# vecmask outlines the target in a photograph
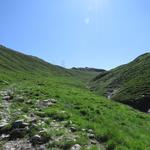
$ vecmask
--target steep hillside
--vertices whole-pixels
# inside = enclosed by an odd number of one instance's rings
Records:
[[[34,75],[34,74],[38,75],[51,76],[55,75],[56,76],[70,76],[75,77],[82,81],[87,82],[91,79],[97,75],[98,75],[98,71],[94,70],[88,71],[84,70],[80,70],[68,69],[55,65],[53,65],[43,60],[36,57],[31,56],[23,54],[5,47],[5,46],[0,45],[0,72],[1,72],[0,76],[3,76],[5,79],[8,74],[8,71],[13,77],[13,75],[16,76],[16,72],[18,76],[24,76],[29,74]],[[3,75],[4,73],[4,77]],[[10,75],[9,76],[10,78]]]
[[[20,149],[37,150],[41,149],[46,150],[102,150],[149,150],[150,145],[149,140],[150,142],[150,116],[141,112],[135,110],[125,105],[109,100],[105,97],[99,96],[91,92],[86,86],[85,78],[83,79],[85,71],[79,73],[78,69],[75,77],[75,70],[67,70],[67,75],[66,76],[62,69],[62,74],[55,68],[57,74],[53,74],[51,70],[44,73],[45,69],[42,73],[37,71],[36,74],[32,71],[21,69],[18,61],[13,68],[20,68],[16,70],[10,70],[3,67],[0,68],[4,72],[0,74],[0,98],[0,149],[7,150],[14,149],[18,150]],[[22,54],[12,51],[15,60],[11,61],[11,56],[2,62],[10,66],[16,62],[16,59],[21,61],[22,58]],[[35,65],[34,61],[31,58],[30,65]],[[24,68],[26,68],[26,62],[24,62]],[[68,71],[72,74],[68,76]],[[23,56],[29,58],[28,56]]]
[[[97,92],[98,94],[107,96],[107,97],[132,106],[143,111],[148,111],[150,108],[150,53],[147,53],[140,56],[133,61],[128,64],[120,66],[112,70],[101,73],[91,81],[91,89]]]
[[[67,70],[67,69],[62,68],[62,67],[50,64],[36,57],[31,56],[23,54],[13,50],[7,48],[1,45],[0,48],[0,71],[9,71],[16,72],[35,73],[42,74],[57,75],[60,73],[62,74],[60,75],[67,75],[70,73]]]

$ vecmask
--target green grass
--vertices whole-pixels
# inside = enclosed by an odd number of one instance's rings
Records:
[[[37,126],[32,126],[27,136],[31,136],[37,134],[44,128],[46,131],[45,136],[50,138],[55,137],[64,136],[62,141],[58,143],[54,141],[48,143],[49,150],[52,147],[62,149],[66,149],[70,148],[74,144],[80,144],[84,150],[86,149],[86,145],[89,139],[88,138],[86,132],[88,129],[92,129],[97,139],[100,143],[104,145],[107,150],[150,150],[150,135],[149,137],[150,129],[150,116],[135,110],[125,105],[106,99],[105,97],[99,96],[93,93],[86,88],[86,81],[91,78],[88,73],[84,79],[85,71],[78,75],[74,75],[77,73],[72,72],[68,74],[68,70],[62,70],[62,74],[60,77],[60,72],[55,67],[55,74],[52,70],[47,71],[45,75],[43,75],[44,71],[40,72],[36,71],[32,72],[24,70],[16,71],[20,69],[14,71],[1,67],[0,68],[1,73],[0,76],[0,82],[1,80],[0,89],[2,90],[9,89],[13,89],[14,93],[14,98],[11,102],[10,110],[11,114],[10,124],[14,121],[18,119],[24,119],[29,122],[28,116],[33,113],[38,117]],[[48,98],[53,98],[57,99],[57,103],[53,106],[51,106],[44,108],[37,108],[37,102],[40,100],[50,99]],[[73,140],[67,139],[68,135],[67,129],[72,126],[76,126],[77,131],[71,135],[77,136],[75,143]],[[54,119],[63,127],[61,130],[55,131],[50,124]],[[17,101],[17,96],[24,96],[24,102]],[[93,150],[98,149],[94,145],[91,149]],[[19,64],[15,64],[17,69]],[[20,56],[16,54],[19,60]],[[82,132],[84,128],[86,131]],[[43,123],[40,122],[44,119]],[[91,76],[93,76],[94,72]]]
[[[33,105],[29,104],[20,104],[14,101],[11,106],[12,118],[18,119],[22,116],[31,112],[35,113],[41,117],[47,117],[60,121],[72,121],[77,127],[78,131],[81,131],[83,129],[93,129],[95,134],[97,138],[100,142],[105,143],[108,149],[131,149],[148,150],[150,137],[149,138],[150,126],[150,116],[139,112],[127,106],[110,101],[103,97],[96,96],[96,95],[90,92],[80,83],[79,83],[77,87],[78,80],[71,78],[69,79],[61,77],[59,78],[42,78],[38,78],[21,82],[16,84],[13,84],[12,88],[16,88],[16,94],[20,94],[34,102]],[[44,108],[41,110],[34,111],[36,101],[46,99],[48,98],[54,98],[58,99],[58,103],[54,107]],[[16,116],[16,111],[20,109],[21,114],[18,116]],[[45,81],[47,82],[43,85],[38,85],[38,83]],[[26,107],[28,110],[24,111]]]
[[[97,93],[101,95],[108,95],[109,93],[113,93],[112,99],[122,102],[129,101],[133,101],[139,99],[139,101],[141,96],[142,98],[142,95],[150,95],[150,53],[147,53],[140,56],[133,61],[125,65],[120,66],[107,72],[102,73],[105,75],[99,74],[96,78],[92,80],[91,84],[91,88]]]

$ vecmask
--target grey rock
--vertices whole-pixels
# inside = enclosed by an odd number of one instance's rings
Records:
[[[74,127],[70,127],[71,132],[76,132],[78,130]]]
[[[0,138],[0,139],[4,140],[8,140],[10,136],[9,134],[2,134]]]
[[[53,99],[45,99],[47,100],[43,100],[39,101],[37,105],[39,106],[37,107],[41,107],[40,108],[52,106],[56,103],[57,103],[57,100]]]
[[[30,142],[34,145],[41,144],[42,142],[42,137],[39,135],[34,135],[30,140]]]
[[[51,99],[49,100],[53,103],[57,103],[57,100],[55,99]]]
[[[70,148],[72,149],[70,150],[80,150],[81,148],[82,147],[78,144],[76,144]]]
[[[89,128],[88,133],[93,133],[93,131],[94,130],[90,129]]]
[[[90,139],[94,139],[95,137],[95,135],[93,134],[88,134],[88,136]]]
[[[96,145],[97,143],[97,141],[93,140],[89,141],[92,143],[90,144]]]
[[[38,149],[34,149],[36,148],[32,147],[32,144],[26,139],[19,139],[15,140],[6,142],[3,146],[3,150],[40,150]]]
[[[6,95],[8,96],[5,96],[1,99],[5,100],[9,101],[9,100],[13,99],[13,96]]]

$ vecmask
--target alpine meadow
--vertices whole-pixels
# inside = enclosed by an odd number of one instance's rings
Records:
[[[0,74],[0,150],[150,150],[150,50],[150,8],[149,10],[150,2],[147,0],[128,0],[124,1],[116,0],[63,0],[59,1],[51,0],[1,0],[0,3]]]

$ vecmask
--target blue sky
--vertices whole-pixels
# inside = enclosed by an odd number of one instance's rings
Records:
[[[149,52],[150,48],[150,0],[0,0],[0,43],[11,48],[24,53],[37,56],[51,63],[65,66],[66,67],[86,67],[84,66],[109,69],[128,62],[132,60],[139,55],[146,52]]]

